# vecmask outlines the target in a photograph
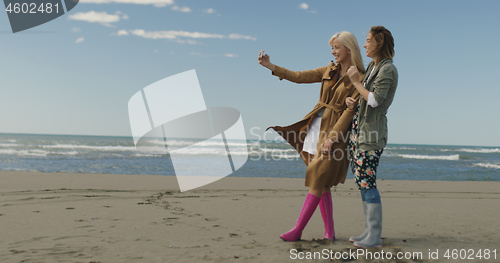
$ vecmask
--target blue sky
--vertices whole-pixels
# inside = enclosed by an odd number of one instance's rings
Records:
[[[399,84],[394,102],[389,111],[389,143],[500,146],[498,111],[497,106],[500,96],[498,71],[500,34],[498,13],[500,1],[261,1],[210,1],[152,0],[123,3],[118,0],[83,0],[66,15],[42,25],[13,35],[5,12],[0,12],[0,37],[2,41],[0,115],[2,133],[76,134],[83,135],[130,135],[127,104],[131,96],[144,87],[166,77],[192,69],[196,70],[207,106],[224,106],[236,108],[241,112],[248,138],[255,139],[269,126],[291,124],[299,120],[313,108],[319,97],[319,84],[296,84],[279,80],[257,62],[258,53],[263,48],[271,57],[271,62],[292,70],[306,70],[326,65],[333,59],[327,42],[333,34],[345,30],[354,33],[361,47],[371,26],[384,25],[394,35],[396,55],[394,60],[399,72]],[[364,56],[365,66],[371,60]],[[277,134],[270,134],[265,138],[274,138]]]

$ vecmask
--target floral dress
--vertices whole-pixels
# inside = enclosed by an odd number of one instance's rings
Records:
[[[352,171],[355,176],[355,182],[359,189],[363,189],[376,188],[376,173],[379,162],[380,157],[384,149],[367,151],[356,154],[357,145],[358,139],[358,119],[359,113],[360,103],[358,103],[357,109],[354,115],[351,128],[351,132],[349,140],[349,155],[351,166]]]

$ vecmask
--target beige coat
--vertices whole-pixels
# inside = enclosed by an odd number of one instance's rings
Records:
[[[359,98],[359,93],[350,81],[348,76],[342,76],[339,81],[340,65],[336,65],[333,61],[329,65],[312,70],[293,72],[277,65],[273,75],[279,76],[280,80],[285,79],[297,83],[310,83],[321,82],[320,97],[318,102],[313,109],[301,120],[291,125],[283,127],[279,126],[273,126],[268,128],[272,128],[297,150],[303,160],[307,165],[305,185],[314,189],[321,189],[325,186],[331,187],[344,182],[346,177],[349,165],[348,158],[348,147],[349,133],[354,113],[354,110],[348,109],[345,101],[346,97]],[[323,109],[325,109],[321,122],[320,134],[317,146],[317,152],[314,156],[306,152],[302,151],[304,141],[309,127],[318,114]],[[322,146],[327,138],[331,138],[335,141],[331,155],[322,155]],[[363,75],[359,77],[362,79]]]

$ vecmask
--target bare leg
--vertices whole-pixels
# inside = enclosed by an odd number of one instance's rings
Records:
[[[327,186],[326,186],[322,189],[316,189],[310,188],[308,193],[317,196],[315,197],[319,197],[321,198],[322,193],[329,193],[331,192],[331,188]]]

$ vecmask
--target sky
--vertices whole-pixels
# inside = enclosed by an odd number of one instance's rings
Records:
[[[300,120],[312,109],[319,99],[320,84],[295,84],[271,75],[269,70],[259,65],[257,58],[260,50],[264,49],[273,63],[295,71],[311,69],[327,65],[333,58],[328,41],[333,34],[343,31],[353,32],[362,47],[371,26],[382,25],[391,31],[396,41],[394,63],[400,75],[395,99],[388,112],[389,143],[443,145],[500,146],[500,125],[497,105],[500,97],[498,72],[500,33],[500,0],[483,1],[325,1],[263,1],[101,0],[81,0],[79,4],[65,15],[37,27],[13,34],[6,12],[0,12],[1,61],[0,133],[131,136],[127,104],[132,95],[154,82],[195,68],[207,107],[233,107],[240,111],[248,139],[275,139],[277,133],[263,133],[268,126],[285,126]],[[370,62],[361,48],[365,66]]]

